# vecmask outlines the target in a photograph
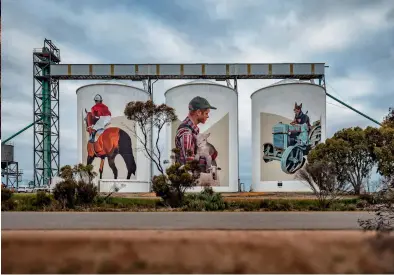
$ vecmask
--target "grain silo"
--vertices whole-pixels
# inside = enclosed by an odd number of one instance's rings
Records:
[[[119,83],[105,82],[83,86],[77,89],[78,150],[79,154],[79,161],[85,164],[90,161],[98,174],[96,181],[97,183],[100,175],[99,169],[101,164],[103,165],[102,179],[99,186],[100,192],[107,192],[116,188],[120,188],[119,192],[149,192],[149,188],[151,175],[150,168],[151,162],[144,154],[143,150],[136,150],[141,148],[141,144],[137,139],[136,135],[140,137],[141,133],[138,127],[134,128],[134,122],[127,119],[124,114],[124,110],[127,103],[131,101],[147,101],[150,95],[145,91],[139,88]],[[100,120],[90,115],[95,104],[95,97],[102,97],[102,103],[108,107],[108,111],[104,111]],[[92,128],[98,130],[105,127],[105,130],[93,137],[89,132]],[[102,164],[101,161],[101,156],[105,157]]]
[[[167,129],[167,152],[170,152],[175,146],[175,137],[178,127],[181,123],[188,115],[189,111],[188,107],[189,103],[193,98],[198,96],[206,99],[210,104],[217,108],[210,111],[208,120],[203,124],[199,124],[200,133],[209,134],[207,141],[215,148],[217,153],[213,158],[216,163],[211,164],[221,169],[216,172],[204,174],[204,180],[211,180],[211,184],[214,190],[220,192],[237,192],[239,172],[238,167],[238,96],[235,90],[226,86],[218,84],[212,81],[201,80],[197,80],[174,87],[165,92],[166,104],[174,108],[178,117],[177,121],[172,123]],[[198,191],[202,188],[199,186],[190,191]]]
[[[324,141],[326,136],[326,96],[324,87],[307,82],[292,80],[284,80],[256,91],[251,95],[252,107],[252,189],[257,192],[306,192],[310,191],[309,187],[295,178],[296,172],[304,166],[309,149]]]

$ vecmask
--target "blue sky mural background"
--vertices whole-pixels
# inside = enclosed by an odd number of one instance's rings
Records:
[[[321,0],[292,0],[276,1],[254,0],[149,0],[145,1],[121,0],[116,1],[92,0],[77,1],[73,0],[2,0],[2,138],[5,138],[32,122],[32,49],[42,47],[44,38],[52,39],[60,49],[63,63],[165,63],[208,62],[325,62],[330,66],[327,70],[327,91],[378,120],[387,114],[389,106],[394,104],[394,0],[345,0],[341,1]],[[73,164],[77,162],[76,109],[76,88],[93,81],[62,81],[60,85],[61,93],[61,164]],[[268,79],[239,82],[239,125],[244,127],[240,132],[240,179],[249,186],[251,179],[251,114],[250,93],[273,82]],[[328,137],[343,127],[374,125],[370,121],[343,107],[331,99],[327,99],[327,123]],[[33,179],[33,132],[31,128],[15,139],[16,157],[24,171],[24,179]],[[164,102],[164,90],[186,81],[160,81],[155,84],[155,102]]]

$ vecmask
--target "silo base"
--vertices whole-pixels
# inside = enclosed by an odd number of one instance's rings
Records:
[[[98,188],[99,192],[109,193],[110,192],[115,192],[116,189],[118,189],[117,193],[146,193],[150,192],[150,183],[148,182],[144,182],[132,180],[117,180],[111,179],[113,180],[107,179],[109,180],[99,180],[99,183]]]
[[[300,181],[263,181],[265,182],[261,182],[252,185],[252,188],[254,192],[308,192],[312,193],[312,191],[308,185],[307,184]]]
[[[212,186],[212,190],[217,193],[234,193],[238,192],[238,189],[229,187],[217,186]],[[204,188],[200,186],[197,186],[186,190],[186,193],[196,193],[200,192],[204,190]]]

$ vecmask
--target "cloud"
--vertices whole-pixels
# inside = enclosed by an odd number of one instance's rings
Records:
[[[2,123],[3,139],[31,122],[33,114],[32,59],[32,49],[42,47],[44,38],[52,39],[60,49],[63,63],[138,63],[235,62],[325,62],[331,67],[327,69],[327,91],[352,106],[379,120],[387,113],[389,105],[394,102],[393,89],[394,35],[394,1],[334,1],[296,0],[273,1],[251,0],[236,1],[220,0],[187,1],[173,0],[152,2],[136,1],[83,1],[77,9],[70,1],[51,1],[47,0],[21,1],[2,1],[3,14],[2,31],[2,80],[3,90]],[[75,162],[77,158],[76,145],[76,98],[75,91],[79,86],[98,81],[60,81],[61,160],[63,164]],[[241,176],[246,178],[251,172],[250,160],[251,110],[251,92],[275,82],[271,80],[255,80],[251,81],[239,81],[239,108]],[[343,127],[374,125],[370,121],[345,108],[335,101],[327,99],[327,125],[328,137]],[[164,90],[187,81],[158,81],[154,87],[154,100],[159,103],[164,102]],[[18,152],[32,149],[32,129],[15,138]],[[25,177],[32,177],[32,152],[24,157],[19,153],[21,165],[26,171]],[[131,85],[142,86],[140,82]]]

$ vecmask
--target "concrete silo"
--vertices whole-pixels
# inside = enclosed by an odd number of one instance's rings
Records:
[[[326,138],[326,96],[324,87],[307,82],[292,80],[284,80],[256,91],[251,95],[252,107],[252,189],[257,192],[307,192],[311,190],[304,183],[297,180],[294,175],[305,163],[308,151]],[[300,114],[296,117],[296,110],[301,110]]]
[[[142,146],[137,139],[136,135],[141,136],[140,128],[136,127],[137,134],[134,129],[134,122],[127,119],[124,114],[124,110],[127,103],[131,101],[147,101],[150,95],[145,91],[141,89],[121,83],[105,83],[92,84],[81,87],[77,89],[78,150],[79,154],[79,161],[85,164],[91,160],[95,170],[98,174],[96,181],[98,182],[100,171],[100,165],[104,164],[99,187],[101,192],[107,192],[116,187],[120,188],[119,192],[149,192],[149,188],[151,175],[150,168],[151,162],[144,154],[143,150],[136,150]],[[94,99],[97,95],[101,96],[103,105],[104,104],[108,107],[110,114],[108,118],[103,117],[99,120],[91,116],[90,113],[95,103]],[[89,132],[92,127],[96,130],[104,126],[105,130],[97,135],[94,140]],[[101,163],[101,156],[105,157],[103,163]]]
[[[214,175],[208,173],[203,175],[205,179],[212,179],[211,184],[214,190],[220,192],[238,192],[238,179],[239,175],[238,164],[238,96],[235,90],[223,85],[218,84],[212,81],[201,80],[197,80],[171,88],[165,92],[165,96],[166,104],[174,108],[179,119],[167,127],[167,152],[170,152],[172,148],[175,148],[175,138],[178,127],[187,116],[189,111],[188,107],[189,103],[194,97],[199,96],[205,98],[213,106],[217,108],[216,110],[211,110],[208,119],[205,124],[199,124],[200,133],[209,134],[207,141],[215,147],[217,154],[215,160],[216,164],[211,164],[220,168]],[[200,191],[201,187],[199,186],[190,191]]]

